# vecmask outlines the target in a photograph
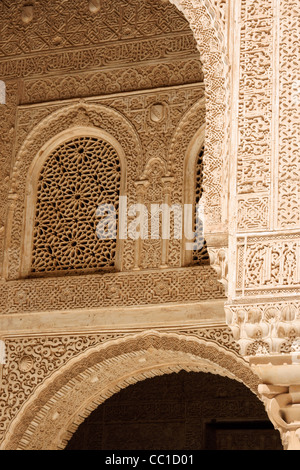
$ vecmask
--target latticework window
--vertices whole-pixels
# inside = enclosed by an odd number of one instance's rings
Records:
[[[118,208],[121,179],[120,161],[116,151],[111,144],[101,139],[93,137],[77,137],[62,144],[55,149],[47,159],[40,173],[38,183],[33,238],[33,249],[31,271],[33,275],[41,275],[45,273],[72,273],[108,270],[114,270],[117,244],[116,239],[99,239],[97,235],[97,225],[99,221],[97,214],[97,208],[102,204],[112,204],[115,208],[118,215]]]
[[[194,230],[196,230],[197,206],[202,196],[203,192],[203,165],[204,147],[202,147],[199,153],[196,163],[195,174],[196,178],[195,185],[195,211]],[[204,236],[196,237],[195,243],[197,249],[193,250],[193,258],[192,265],[208,265],[210,262],[208,253],[207,249],[207,245]],[[200,226],[201,232],[203,228],[200,222]]]

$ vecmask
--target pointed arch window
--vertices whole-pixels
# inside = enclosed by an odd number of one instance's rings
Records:
[[[99,237],[97,230],[99,220],[98,207],[104,204],[115,208],[115,222],[117,227],[119,204],[122,183],[121,179],[121,162],[119,154],[114,145],[107,140],[94,135],[80,135],[63,141],[53,149],[47,156],[37,175],[35,191],[36,196],[34,208],[31,212],[32,224],[27,229],[27,242],[31,239],[31,255],[27,273],[33,276],[72,274],[115,271],[119,269],[119,264],[117,232],[114,238]]]

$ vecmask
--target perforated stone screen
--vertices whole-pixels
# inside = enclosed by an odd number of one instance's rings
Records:
[[[32,275],[41,275],[47,273],[73,273],[84,271],[113,270],[116,256],[116,240],[112,239],[101,240],[97,236],[96,231],[99,220],[96,215],[97,208],[101,204],[113,204],[118,215],[118,207],[121,177],[120,161],[116,151],[110,143],[94,137],[77,137],[62,144],[53,151],[47,159],[40,174],[38,184],[33,240]]]

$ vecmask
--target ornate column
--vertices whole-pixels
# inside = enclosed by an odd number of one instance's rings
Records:
[[[8,207],[6,225],[6,234],[4,248],[4,255],[2,273],[2,278],[6,279],[8,276],[8,269],[9,257],[18,258],[18,255],[11,249],[10,244],[10,239],[13,219],[16,206],[16,202],[18,197],[15,193],[11,191],[8,195]],[[15,275],[17,276],[17,272]]]
[[[168,214],[165,213],[162,219],[164,223],[168,225],[167,227],[162,224],[162,251],[161,268],[165,268],[168,267],[168,250],[169,246],[170,224],[170,211],[169,209],[171,205],[171,193],[174,181],[174,177],[167,176],[162,178],[164,193],[164,204],[167,209]],[[174,223],[175,225],[175,220]]]
[[[279,430],[285,450],[300,450],[300,353],[295,353],[290,355],[278,356],[274,355],[269,357],[257,356],[250,359],[250,364],[255,373],[259,376],[263,383],[259,385],[258,391],[262,398],[266,408],[269,417],[275,428]]]

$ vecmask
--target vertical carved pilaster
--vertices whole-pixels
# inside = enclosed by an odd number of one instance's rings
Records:
[[[10,192],[8,196],[8,207],[6,223],[6,228],[4,248],[3,269],[2,275],[3,279],[8,277],[8,268],[9,258],[17,255],[11,250],[10,243],[11,233],[14,214],[18,197],[14,192]],[[17,277],[19,273],[15,273],[15,277]]]

